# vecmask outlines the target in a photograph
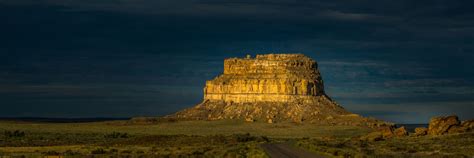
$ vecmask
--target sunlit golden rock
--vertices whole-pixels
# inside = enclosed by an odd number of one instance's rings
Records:
[[[413,135],[418,136],[423,136],[427,135],[428,131],[428,129],[424,127],[417,127],[419,128],[415,128],[415,134]]]
[[[336,103],[329,97],[325,94],[323,82],[316,61],[301,54],[269,54],[265,55],[258,55],[254,58],[248,56],[245,58],[230,58],[224,60],[224,73],[211,80],[207,81],[204,90],[204,95],[203,102],[191,108],[176,113],[166,117],[181,119],[215,120],[224,119],[240,119],[249,122],[260,121],[270,123],[275,123],[289,121],[299,123],[307,122],[323,124],[368,125],[379,126],[378,122],[373,119],[364,118],[347,111]]]
[[[447,134],[451,128],[455,128],[461,123],[456,115],[453,115],[444,117],[443,116],[439,117],[435,117],[430,120],[428,131],[428,134],[433,135],[440,135]]]
[[[293,102],[297,100],[310,100],[316,96],[324,95],[323,83],[315,61],[301,54],[271,54],[267,55],[257,55],[256,58],[232,58],[224,60],[224,73],[212,80],[206,82],[204,90],[204,100],[215,100],[238,103],[267,101],[272,102]]]

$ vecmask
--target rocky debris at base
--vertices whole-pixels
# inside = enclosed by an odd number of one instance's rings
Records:
[[[272,124],[273,122],[273,120],[272,119],[268,119],[267,122],[268,123]]]
[[[308,123],[318,125],[337,125],[360,126],[375,128],[392,125],[392,124],[371,118],[367,118],[357,115],[351,114],[347,114],[343,111],[339,111],[338,108],[328,108],[334,103],[323,96],[314,97],[316,104],[294,103],[265,102],[245,103],[230,103],[215,101],[205,101],[199,105],[179,112],[168,118],[172,118],[178,120],[240,120],[248,122],[264,122],[270,124],[284,122],[292,122],[302,124]],[[314,111],[320,111],[317,113]]]

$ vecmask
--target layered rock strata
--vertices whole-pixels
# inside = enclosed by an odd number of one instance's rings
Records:
[[[271,123],[285,121],[318,123],[325,124],[376,124],[377,121],[361,117],[355,114],[350,113],[336,103],[329,97],[325,94],[324,89],[323,81],[316,62],[302,54],[268,54],[266,55],[257,55],[254,59],[248,56],[245,58],[230,58],[224,60],[224,70],[223,74],[218,76],[214,79],[206,82],[204,89],[204,95],[203,102],[194,107],[178,112],[172,115],[167,116],[168,118],[183,119],[215,120],[222,119],[240,119],[252,122],[255,121],[261,121]]]
[[[224,60],[224,73],[213,80],[207,81],[204,90],[204,100],[214,100],[237,103],[256,102],[294,102],[298,100],[310,100],[315,96],[319,96],[324,95],[323,83],[315,61],[300,54],[272,54],[268,55],[257,55],[256,58],[232,58]]]

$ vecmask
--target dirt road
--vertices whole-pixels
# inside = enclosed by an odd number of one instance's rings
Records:
[[[262,147],[271,158],[324,158],[324,156],[318,155],[298,148],[292,147],[286,144],[282,143],[278,144],[263,144]]]

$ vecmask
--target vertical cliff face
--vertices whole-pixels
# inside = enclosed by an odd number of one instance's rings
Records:
[[[219,100],[227,102],[241,103],[248,102],[260,102],[264,101],[275,102],[292,102],[299,99],[308,99],[317,96],[324,95],[324,87],[317,65],[315,61],[301,54],[271,54],[267,55],[257,55],[256,58],[232,58],[224,60],[224,73],[213,80],[207,81],[204,90],[204,100]]]
[[[329,98],[324,91],[323,81],[317,65],[316,61],[301,54],[268,54],[266,55],[258,55],[254,58],[248,56],[245,58],[232,58],[224,60],[224,73],[212,80],[207,81],[204,90],[204,98],[203,102],[191,108],[176,113],[166,117],[177,119],[192,119],[207,120],[230,119],[240,119],[248,121],[261,121],[272,123],[285,121],[317,123],[322,124],[369,124],[377,121],[364,118],[347,111]]]

